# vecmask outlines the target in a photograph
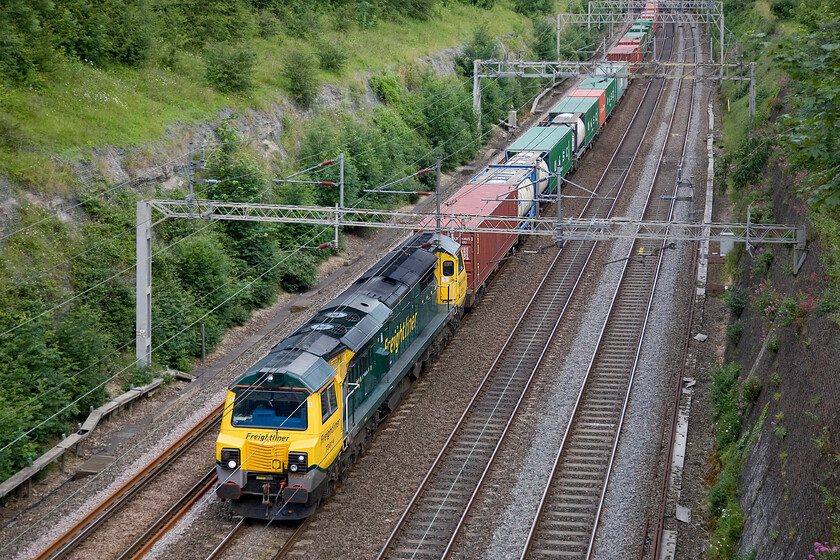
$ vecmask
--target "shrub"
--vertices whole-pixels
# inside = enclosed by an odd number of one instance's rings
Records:
[[[304,105],[309,105],[317,96],[319,89],[319,81],[316,74],[316,68],[317,64],[315,56],[311,52],[304,50],[292,50],[288,54],[282,70],[283,75],[289,82],[289,92],[294,100]]]
[[[751,269],[753,276],[759,277],[765,275],[769,269],[773,261],[773,256],[772,252],[760,248],[753,259]]]
[[[394,74],[387,73],[380,75],[374,75],[369,78],[369,83],[372,89],[383,103],[393,105],[401,102],[403,95],[403,90],[397,78]]]
[[[712,372],[712,379],[713,383],[711,391],[711,398],[714,411],[714,418],[717,420],[723,412],[730,408],[734,409],[734,405],[735,401],[734,392],[735,385],[741,370],[740,366],[735,363],[728,363],[718,368]]]
[[[737,345],[743,333],[744,329],[744,324],[741,320],[737,320],[731,323],[727,327],[727,338],[730,343],[734,345]]]
[[[499,51],[499,47],[494,37],[485,23],[476,27],[473,31],[473,36],[464,46],[460,55],[455,58],[456,70],[463,76],[472,76],[473,72],[473,61],[476,59],[483,60],[495,58]]]
[[[552,60],[556,58],[556,36],[554,32],[555,28],[553,24],[544,18],[536,18],[533,22],[533,34],[534,38],[531,47],[537,60]]]
[[[738,439],[740,432],[742,420],[741,414],[735,409],[733,404],[733,407],[725,410],[718,420],[716,430],[718,449],[724,449],[733,443]]]
[[[247,48],[228,44],[218,44],[207,48],[205,58],[206,71],[205,76],[208,83],[220,92],[242,92],[254,87],[253,78],[254,66],[256,62],[256,54]]]
[[[793,0],[773,0],[771,3],[770,8],[773,14],[780,19],[786,19],[790,18],[796,6]]]
[[[726,298],[729,306],[730,312],[734,317],[739,317],[746,306],[747,298],[745,291],[740,289],[735,288],[726,292]]]
[[[338,73],[343,69],[348,57],[346,49],[341,42],[325,40],[316,43],[316,54],[319,60],[320,66],[323,70]]]
[[[281,32],[281,22],[273,13],[267,10],[264,10],[259,13],[257,21],[258,31],[261,38],[267,39],[275,36]]]
[[[288,292],[295,292],[304,290],[314,285],[316,280],[316,265],[314,257],[308,253],[299,251],[289,255],[278,268],[280,269],[280,284],[282,288]]]
[[[435,0],[410,0],[407,7],[407,15],[413,18],[421,20],[427,20],[431,18],[434,12],[434,8]]]
[[[356,22],[360,29],[369,29],[376,25],[379,14],[379,9],[377,3],[364,0],[358,0],[355,13],[356,15]]]
[[[767,349],[773,352],[778,352],[780,348],[780,343],[777,335],[774,329],[768,336],[766,343],[767,345]]]
[[[742,384],[742,393],[745,401],[753,405],[757,400],[762,389],[762,384],[758,377],[752,374],[750,374]]]
[[[514,11],[527,16],[531,16],[549,13],[552,9],[554,3],[549,0],[514,0]]]

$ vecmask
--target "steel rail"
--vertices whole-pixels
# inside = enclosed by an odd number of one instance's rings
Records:
[[[656,288],[663,261],[666,243],[664,240],[660,246],[659,256],[657,264],[657,270],[652,282],[649,301],[645,312],[645,316],[637,350],[633,365],[619,424],[616,430],[616,435],[600,499],[586,558],[590,557],[593,546],[614,461],[624,421],[626,410],[628,404],[639,359]],[[682,148],[680,158],[680,163],[685,160],[687,145],[688,132],[693,114],[696,82],[692,82],[689,100],[689,113],[686,119],[684,132],[682,136]],[[669,134],[667,138],[671,138],[670,131],[676,116],[676,106],[679,102],[682,91],[683,82],[679,82],[675,103],[675,109],[671,114],[668,130]],[[668,213],[669,220],[673,217],[679,186],[678,182],[674,189]],[[661,169],[668,141],[666,140],[662,149],[653,180],[655,182]]]
[[[212,489],[217,480],[215,466],[207,473],[190,489],[183,495],[181,499],[168,510],[140,537],[120,556],[118,560],[138,560],[147,554],[152,548],[192,507],[199,499]]]
[[[554,486],[555,480],[560,480],[557,476],[561,459],[568,448],[568,443],[571,439],[574,427],[578,425],[584,399],[593,383],[595,367],[602,350],[608,342],[607,329],[616,322],[615,314],[620,296],[627,288],[632,258],[636,251],[636,247],[645,242],[637,241],[632,244],[624,263],[620,281],[613,295],[610,305],[610,310],[599,334],[597,348],[590,361],[586,376],[583,382],[549,477],[545,487],[533,522],[521,555],[523,559],[528,555],[534,545],[538,528],[546,511],[549,495]],[[610,477],[637,367],[656,286],[661,268],[665,243],[660,244],[657,266],[649,290],[642,320],[642,327],[634,353],[628,381],[617,424],[608,425],[614,427],[613,443],[602,480],[598,501],[594,508],[594,516],[589,534],[585,557],[590,558]],[[663,144],[648,194],[645,213],[650,212],[652,197],[656,190],[656,183],[665,153],[667,149],[669,135]],[[672,196],[668,211],[669,218],[673,213],[676,200]],[[668,131],[672,130],[676,111],[672,111]],[[579,527],[587,525],[582,521],[575,521],[571,526]],[[680,83],[675,103],[679,103],[682,88]],[[581,531],[570,531],[569,534],[586,535]],[[682,158],[685,153],[685,133],[683,139]],[[606,439],[610,432],[608,428],[603,435]],[[674,191],[675,195],[680,185],[675,184]],[[612,374],[604,373],[608,378]],[[597,440],[598,436],[590,436]]]
[[[413,512],[419,497],[454,440],[456,434],[479,397],[489,378],[496,368],[501,358],[523,321],[525,316],[545,283],[551,270],[546,275],[520,318],[482,381],[464,412],[415,493],[380,552],[379,557],[383,557],[394,543],[396,537],[405,524],[407,518]],[[603,185],[611,170],[612,164],[621,152],[619,148],[614,152],[606,169],[599,180],[599,186]],[[649,81],[642,101],[636,109],[633,118],[634,122],[638,122],[638,117],[651,86]],[[621,186],[625,184],[630,165],[626,165],[620,170]],[[462,516],[444,554],[448,553],[460,527],[463,522],[464,516]],[[630,134],[632,127],[628,127],[621,138],[620,147],[625,144]],[[589,200],[581,214],[582,217],[597,201]],[[585,261],[588,262],[594,250],[595,244],[589,241],[590,249]],[[640,148],[642,135],[636,144],[633,155],[634,160]],[[653,109],[644,122],[644,128],[648,126],[653,113]],[[617,199],[613,199],[607,212],[609,214],[615,206]],[[568,253],[569,245],[567,242],[564,246],[564,253]],[[470,505],[475,497],[475,492],[469,501]],[[577,243],[578,247],[582,247],[585,243]],[[493,453],[494,457],[498,448],[498,444]],[[661,93],[661,89],[657,97],[657,103]],[[557,261],[556,257],[552,269]]]
[[[494,462],[496,455],[502,444],[508,429],[512,423],[531,381],[529,378],[528,386],[523,392],[509,421],[488,462],[470,499],[457,525],[443,556],[443,559],[447,558],[452,551],[453,546],[479,492],[483,487],[486,476]],[[612,158],[599,179],[596,189],[600,188],[609,173],[611,165],[617,154],[619,153],[630,127],[628,127],[618,147],[615,151]],[[622,190],[629,175],[629,169],[635,161],[641,146],[641,141],[636,146],[632,159],[622,175],[622,179],[619,188],[619,192]],[[573,289],[554,328],[556,330],[575,291],[586,270],[586,265],[581,270]],[[533,378],[541,364],[542,354],[530,377]],[[656,105],[658,106],[664,87],[657,92]],[[596,246],[592,244],[586,263],[588,263]],[[655,108],[645,124],[647,130]],[[610,209],[609,214],[614,208],[617,200],[617,196]],[[649,82],[645,94],[646,94],[653,82]],[[548,346],[546,344],[543,354],[547,351]],[[638,111],[638,107],[634,119]]]
[[[272,560],[282,560],[288,555],[294,545],[299,539],[301,535],[305,532],[312,520],[312,517],[308,517],[302,521],[291,536],[286,540],[278,551],[272,556]]]
[[[245,525],[245,519],[241,518],[238,522],[232,529],[223,539],[217,547],[207,556],[206,560],[213,560],[218,557],[221,552],[227,548],[227,547],[240,532]]]
[[[220,419],[224,403],[221,403],[140,471],[132,477],[119,488],[35,557],[36,560],[44,560],[48,558],[62,558],[77,547],[112,515],[118,511],[150,482],[163,472],[179,457],[211,429],[215,427],[216,420]]]
[[[664,461],[665,474],[662,478],[662,483],[659,494],[659,505],[650,548],[652,552],[651,558],[659,560],[664,526],[664,520],[669,484],[671,476],[671,465],[679,416],[683,382],[687,365],[690,337],[696,306],[696,298],[692,296],[689,300],[688,315],[686,319],[680,356],[680,366],[678,370],[674,388],[674,404],[669,425],[669,435]],[[689,270],[695,271],[698,263],[699,252],[694,249]],[[696,28],[692,27],[692,35],[695,45],[695,54],[699,45]],[[686,127],[686,138],[694,110],[694,103],[692,103]],[[640,560],[644,559],[646,538],[643,538],[642,545],[640,549]],[[688,144],[686,140],[682,156],[684,161]],[[646,519],[646,528],[642,536],[647,536],[648,519]]]

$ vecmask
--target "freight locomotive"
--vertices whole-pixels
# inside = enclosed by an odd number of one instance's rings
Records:
[[[485,287],[519,237],[518,223],[527,226],[528,218],[538,216],[543,195],[556,192],[560,178],[571,172],[594,141],[626,90],[629,80],[607,76],[640,59],[639,55],[655,29],[655,3],[637,23],[642,37],[632,37],[633,61],[610,53],[599,74],[583,81],[548,112],[548,116],[509,146],[498,162],[482,170],[445,202],[440,231],[452,230],[449,236],[439,233],[432,218],[278,345],[229,387],[216,448],[218,496],[231,501],[236,512],[248,518],[291,520],[309,517],[366,446],[380,421],[394,409],[428,360],[441,350],[465,311],[479,301]],[[454,233],[455,226],[492,226],[504,232]],[[459,215],[477,216],[465,225]]]
[[[219,497],[232,500],[237,512],[249,518],[297,520],[312,514],[320,500],[361,451],[384,415],[393,410],[424,364],[440,349],[461,317],[466,287],[466,273],[460,246],[449,237],[427,232],[416,234],[398,246],[278,345],[229,387],[216,448]]]

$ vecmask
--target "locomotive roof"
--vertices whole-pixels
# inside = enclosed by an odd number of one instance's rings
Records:
[[[433,247],[422,247],[435,238],[434,232],[422,232],[407,239],[367,271],[340,295],[322,308],[292,334],[275,345],[268,354],[248,370],[234,385],[256,385],[266,387],[298,387],[315,392],[336,374],[327,361],[347,349],[356,352],[378,332],[390,315],[392,307],[426,271],[434,267],[437,261]],[[441,249],[454,254],[460,245],[448,237],[440,236]]]

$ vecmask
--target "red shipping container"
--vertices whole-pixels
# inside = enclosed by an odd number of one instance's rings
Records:
[[[619,40],[618,45],[641,45],[643,37],[628,37],[624,36]]]
[[[500,219],[504,217],[517,217],[517,185],[467,183],[442,205],[441,233],[451,237],[462,245],[462,252],[468,279],[466,307],[470,307],[475,303],[477,294],[500,265],[501,261],[518,239],[517,221]],[[489,227],[510,229],[512,233],[480,232],[460,233],[449,230],[458,227]],[[430,217],[423,221],[419,231],[435,230],[435,217]],[[477,216],[467,219],[464,215]]]
[[[642,21],[648,21],[652,22],[652,31],[655,32],[657,28],[657,18],[658,10],[644,10],[641,15],[639,19]]]
[[[599,126],[603,126],[606,119],[606,103],[605,98],[606,90],[584,89],[576,89],[569,94],[569,97],[599,97]]]
[[[637,62],[641,62],[643,58],[643,54],[639,46],[631,45],[618,45],[611,48],[608,52],[607,59],[611,61]],[[632,72],[638,71],[638,67],[634,65],[630,65],[628,69]]]

